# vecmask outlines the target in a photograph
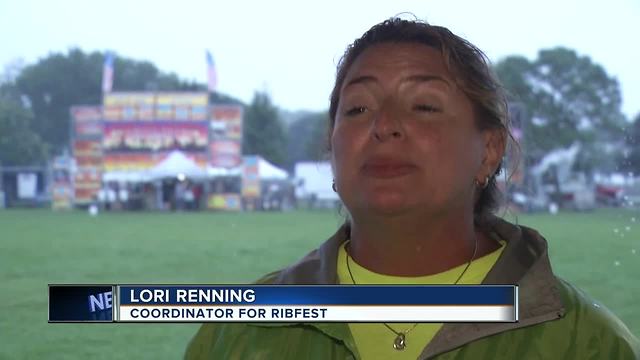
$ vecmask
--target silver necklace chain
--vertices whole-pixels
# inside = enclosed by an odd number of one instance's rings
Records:
[[[390,326],[386,323],[382,323],[384,326],[396,335],[393,345],[394,349],[400,351],[404,350],[406,347],[406,335],[411,331],[416,328],[419,323],[415,323],[412,327],[406,330],[402,331],[397,331]],[[464,269],[453,284],[453,285],[457,285],[464,275],[469,268],[475,257],[477,253],[478,247],[478,239],[476,235],[475,241],[474,250],[472,255],[470,259],[467,263]],[[354,285],[358,285],[355,280],[351,270],[349,260],[350,256],[348,251],[346,251],[346,261],[347,269],[351,279]],[[351,240],[347,240],[347,244],[345,246],[345,250],[346,250]]]

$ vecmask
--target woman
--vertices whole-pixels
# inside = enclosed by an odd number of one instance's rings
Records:
[[[339,66],[330,104],[329,147],[335,179],[333,186],[348,212],[348,221],[335,235],[296,264],[265,277],[261,283],[284,284],[520,284],[519,323],[444,324],[204,324],[187,350],[186,358],[237,359],[515,359],[520,358],[623,359],[640,357],[639,343],[617,318],[572,286],[554,276],[549,263],[546,241],[534,230],[514,225],[491,215],[497,204],[496,176],[499,172],[508,136],[505,100],[482,51],[443,28],[413,21],[390,19],[372,28],[348,48]]]

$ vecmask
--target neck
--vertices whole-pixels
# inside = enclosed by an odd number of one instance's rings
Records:
[[[377,273],[398,276],[419,276],[439,273],[471,261],[477,240],[476,258],[487,254],[498,248],[498,244],[485,236],[474,227],[473,216],[428,216],[424,214],[405,214],[398,216],[360,216],[352,218],[351,231],[351,243],[349,249],[349,255],[362,266]]]

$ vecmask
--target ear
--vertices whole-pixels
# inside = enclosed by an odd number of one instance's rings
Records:
[[[488,129],[483,131],[485,150],[481,168],[483,172],[481,177],[491,176],[493,175],[501,162],[506,150],[507,133],[502,129]]]

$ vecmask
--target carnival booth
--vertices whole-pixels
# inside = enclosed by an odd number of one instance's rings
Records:
[[[151,210],[195,210],[204,208],[212,210],[227,211],[283,210],[293,207],[295,200],[294,188],[286,171],[277,167],[259,156],[243,156],[241,166],[231,167],[202,167],[182,152],[177,150],[171,152],[167,157],[148,170],[136,171],[113,171],[102,173],[103,186],[98,195],[101,206],[106,209]]]
[[[102,186],[98,192],[97,196],[98,204],[101,208],[108,210],[135,210],[156,209],[159,204],[156,204],[156,195],[151,181],[146,171],[110,171],[102,173]]]
[[[242,181],[242,166],[238,166],[233,168],[215,167],[207,167],[207,173],[208,177],[207,182],[208,193],[207,198],[207,208],[212,210],[229,211],[238,211],[242,210],[242,199],[241,195]]]
[[[288,173],[259,156],[248,155],[243,157],[241,166],[233,168],[207,168],[209,178],[208,182],[210,191],[208,198],[208,208],[218,210],[236,211],[241,210],[253,211],[258,210],[281,210],[287,207],[292,201],[289,195],[290,186]]]
[[[195,210],[200,208],[200,201],[203,191],[203,184],[207,176],[207,172],[181,151],[174,150],[154,166],[146,170],[110,171],[103,173],[102,180],[103,185],[98,195],[100,205],[105,209],[150,210]]]
[[[165,159],[146,172],[149,180],[153,181],[157,187],[159,183],[162,200],[162,209],[185,210],[199,210],[203,191],[204,183],[207,177],[207,172],[186,155],[180,151],[172,151]]]

